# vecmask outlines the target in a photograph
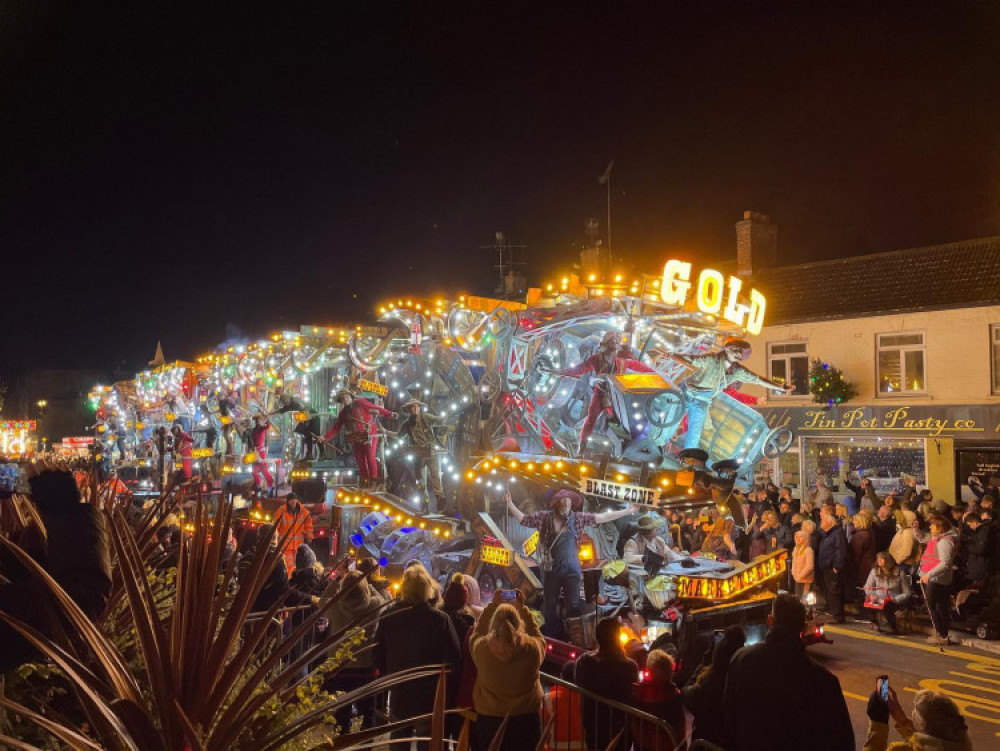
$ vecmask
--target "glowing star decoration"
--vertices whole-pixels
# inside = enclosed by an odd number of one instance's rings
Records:
[[[759,335],[762,329],[766,305],[766,297],[752,287],[749,292],[749,305],[739,300],[743,285],[742,280],[734,276],[725,277],[722,273],[713,269],[705,269],[700,272],[696,285],[692,281],[692,263],[672,259],[665,263],[662,280],[659,286],[661,300],[668,305],[683,307],[688,301],[692,286],[696,287],[694,301],[698,310],[708,315],[721,315],[726,320],[745,329],[749,334]]]

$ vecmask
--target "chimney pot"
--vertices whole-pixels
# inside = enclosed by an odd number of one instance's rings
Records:
[[[735,226],[737,239],[737,275],[742,276],[752,276],[754,272],[777,265],[776,239],[777,228],[767,215],[751,211],[744,211],[742,220],[738,221]]]

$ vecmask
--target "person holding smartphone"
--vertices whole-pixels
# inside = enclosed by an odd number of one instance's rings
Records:
[[[908,717],[898,701],[897,693],[890,687],[888,674],[876,678],[876,687],[869,698],[867,712],[870,721],[864,751],[885,751],[888,747],[889,727],[888,723],[890,716],[903,739],[890,745],[893,751],[919,751],[923,749],[940,749],[944,751],[971,751],[972,747],[966,723],[957,705],[946,695],[930,690],[916,692],[912,714]]]
[[[541,737],[539,713],[544,695],[538,676],[546,653],[546,642],[525,603],[522,592],[498,589],[494,593],[492,601],[484,610],[471,637],[470,652],[478,672],[473,694],[477,714],[476,733],[481,748],[488,748],[506,717],[508,721],[499,751],[519,751],[536,747]]]

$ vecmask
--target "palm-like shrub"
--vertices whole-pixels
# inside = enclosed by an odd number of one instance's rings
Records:
[[[0,698],[0,706],[46,732],[71,749],[129,751],[267,751],[295,748],[361,748],[377,736],[426,717],[355,733],[343,732],[330,722],[335,712],[362,697],[374,695],[418,678],[439,674],[439,694],[432,725],[437,746],[443,730],[444,680],[441,666],[429,666],[379,678],[357,691],[334,697],[321,690],[322,679],[365,646],[363,629],[380,615],[376,610],[348,629],[324,635],[295,659],[290,656],[296,643],[309,633],[344,591],[322,598],[319,606],[283,639],[272,626],[282,602],[254,621],[247,620],[254,602],[279,558],[281,546],[257,545],[236,583],[236,555],[221,566],[232,512],[225,506],[211,519],[199,502],[192,531],[183,531],[174,578],[158,577],[150,563],[155,545],[155,529],[169,504],[164,498],[135,530],[127,523],[122,509],[103,505],[114,555],[113,588],[108,611],[100,624],[92,623],[40,564],[3,536],[1,543],[48,593],[62,626],[47,635],[0,611],[0,618],[25,636],[52,664],[44,669],[66,681],[83,722],[58,713],[34,692],[31,706]],[[37,748],[19,739],[0,734],[0,743],[15,750]],[[324,659],[321,669],[302,679],[303,668]]]

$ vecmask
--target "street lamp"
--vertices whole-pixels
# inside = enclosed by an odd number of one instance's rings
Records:
[[[37,407],[44,410],[48,405],[48,401],[45,399],[39,399],[36,403]]]

